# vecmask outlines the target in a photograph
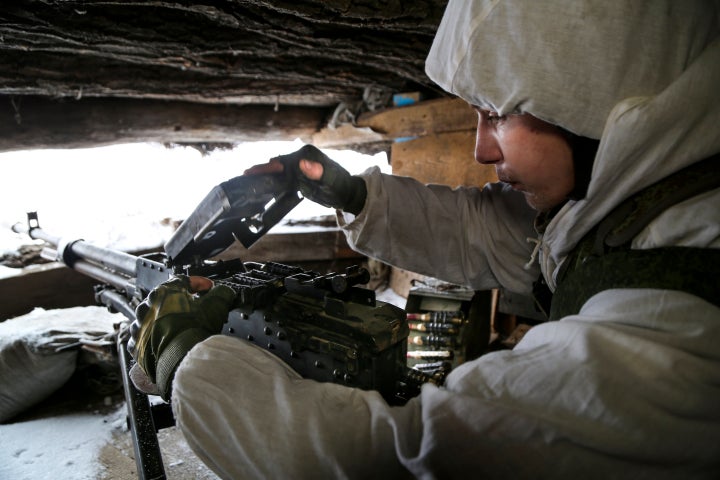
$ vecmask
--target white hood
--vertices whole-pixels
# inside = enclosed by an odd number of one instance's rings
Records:
[[[441,87],[475,105],[505,113],[528,113],[583,136],[601,139],[586,199],[566,204],[545,231],[541,266],[551,286],[559,264],[586,232],[620,202],[637,191],[686,166],[720,151],[720,1],[651,0],[646,2],[618,0],[523,1],[519,0],[450,0],[426,63],[427,74]]]

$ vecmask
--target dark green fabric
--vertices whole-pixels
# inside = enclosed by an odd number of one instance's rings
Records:
[[[175,332],[165,344],[163,349],[159,350],[155,370],[155,381],[161,396],[164,400],[168,401],[171,397],[172,383],[177,368],[188,352],[197,344],[208,338],[212,335],[206,328],[192,328],[186,330]]]
[[[624,250],[610,253],[597,257],[591,256],[569,273],[557,288],[551,304],[550,320],[557,320],[566,316],[578,313],[587,300],[594,295],[607,289],[620,288],[648,288],[684,291],[700,297],[720,307],[720,283],[717,276],[720,271],[720,250],[683,247],[667,247],[647,250]]]
[[[676,204],[700,194],[720,187],[720,171],[717,167],[720,155],[715,155],[675,173],[635,194],[618,206],[581,240],[562,266],[557,278],[557,287],[552,297],[549,309],[549,320],[557,320],[568,315],[576,314],[589,298],[602,291],[615,288],[655,288],[688,292],[717,305],[720,300],[720,283],[717,279],[720,268],[720,250],[684,247],[667,247],[645,250],[631,249],[632,239],[662,212]],[[537,288],[535,296],[539,303],[542,298],[542,288]]]
[[[632,196],[615,209],[599,224],[595,244],[596,253],[602,252],[603,247],[600,242],[605,244],[607,248],[621,247],[630,243],[636,235],[661,213],[670,207],[695,196],[713,189],[720,187],[720,155],[716,155],[688,167],[646,188]]]

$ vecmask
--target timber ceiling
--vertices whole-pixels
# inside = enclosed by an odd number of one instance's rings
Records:
[[[387,93],[421,91],[430,97],[439,94],[424,73],[424,61],[447,0],[294,0],[232,0],[212,2],[121,0],[89,1],[3,1],[0,13],[0,151],[28,148],[85,146],[132,140],[155,140],[173,142],[230,142],[240,140],[282,138],[325,126],[344,104],[349,115],[387,104]]]

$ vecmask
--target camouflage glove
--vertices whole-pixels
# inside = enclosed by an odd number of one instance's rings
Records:
[[[199,296],[192,293],[193,284],[190,277],[178,276],[156,287],[136,309],[136,319],[130,327],[131,338],[128,343],[128,350],[146,375],[148,380],[157,386],[157,392],[164,400],[169,400],[175,370],[190,349],[198,343],[215,334],[219,334],[235,299],[236,293],[227,286],[213,286],[205,293]],[[137,380],[132,378],[141,391],[149,392],[137,385]],[[204,278],[209,288],[210,281]]]
[[[365,182],[362,178],[350,175],[346,170],[315,147],[311,145],[305,145],[299,150],[293,153],[276,157],[270,162],[279,161],[284,165],[284,172],[292,177],[290,182],[296,182],[299,190],[303,196],[324,206],[338,209],[358,215],[363,208],[367,194]],[[310,180],[300,169],[300,161],[304,159],[321,164],[323,168],[322,177],[318,180]]]

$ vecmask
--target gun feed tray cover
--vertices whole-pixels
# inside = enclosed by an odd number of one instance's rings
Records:
[[[296,190],[290,189],[283,175],[258,175],[256,176],[239,176],[215,186],[182,224],[166,244],[165,251],[174,265],[190,264],[194,258],[206,259],[218,254],[230,246],[237,238],[247,249],[276,224],[303,199]]]

